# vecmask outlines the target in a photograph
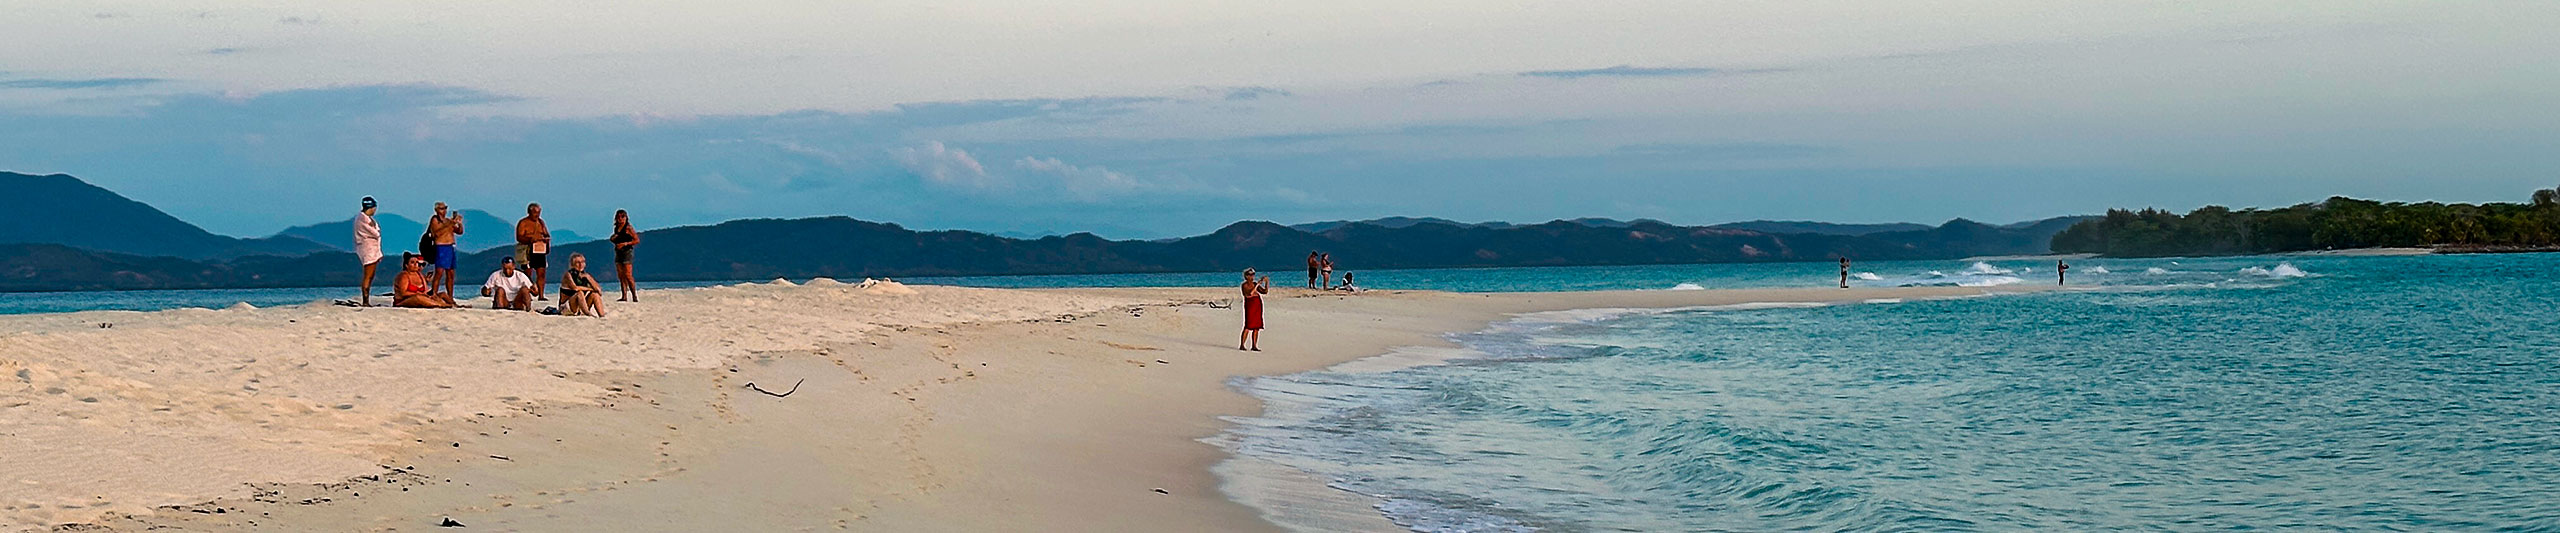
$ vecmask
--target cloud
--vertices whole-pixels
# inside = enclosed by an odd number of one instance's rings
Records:
[[[1588,78],[1657,78],[1688,77],[1783,72],[1787,69],[1727,69],[1696,67],[1636,67],[1629,64],[1602,68],[1573,70],[1548,70],[1519,72],[1518,76],[1569,80]]]
[[[1015,168],[1031,173],[1054,177],[1060,189],[1080,199],[1089,201],[1116,194],[1139,191],[1141,183],[1127,175],[1098,166],[1080,166],[1066,163],[1054,157],[1024,157],[1014,162]]]
[[[1227,89],[1223,99],[1231,101],[1253,100],[1268,97],[1284,97],[1293,95],[1288,91],[1275,88],[1254,86],[1256,87],[1242,87]]]
[[[890,156],[902,167],[937,184],[984,190],[994,188],[1000,184],[976,159],[964,150],[948,147],[938,140],[919,146],[890,149]]]
[[[49,89],[66,90],[120,88],[157,84],[167,80],[152,78],[90,78],[88,79],[18,79],[0,80],[0,88],[19,89]]]

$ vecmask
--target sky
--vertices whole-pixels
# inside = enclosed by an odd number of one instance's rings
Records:
[[[0,23],[0,171],[73,174],[220,233],[252,237],[351,214],[362,195],[418,219],[437,201],[508,214],[539,200],[555,227],[602,235],[615,208],[650,228],[736,219],[843,215],[927,229],[1154,238],[1204,233],[1239,220],[1301,222],[1399,215],[1524,222],[1592,216],[1702,224],[1758,219],[1935,223],[1958,217],[1997,223],[2137,207],[2282,206],[2340,195],[2400,201],[2513,201],[2560,181],[2559,3],[2542,1],[1626,1],[903,1],[102,1],[10,0]]]

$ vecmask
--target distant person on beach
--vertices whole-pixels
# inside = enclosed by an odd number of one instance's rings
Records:
[[[518,264],[513,257],[502,258],[501,266],[484,282],[480,294],[493,298],[492,309],[530,311],[535,283],[519,270]]]
[[[362,279],[359,302],[361,306],[370,307],[370,287],[375,279],[378,262],[383,258],[381,230],[374,216],[377,204],[374,198],[368,196],[362,198],[360,212],[352,222],[353,229],[354,251],[362,268]]]
[[[638,297],[633,272],[633,252],[640,240],[640,234],[632,227],[626,210],[616,210],[613,233],[610,239],[615,251],[615,265],[621,292],[621,296],[618,301],[636,302]]]
[[[440,294],[433,292],[433,286],[422,271],[425,262],[421,256],[404,253],[404,269],[394,282],[394,297],[393,304],[398,307],[411,308],[447,309],[457,306],[449,294]]]
[[[1356,292],[1360,290],[1354,283],[1353,278],[1354,272],[1345,272],[1342,276],[1342,284],[1334,289],[1347,292]]]
[[[1264,328],[1262,296],[1268,293],[1270,280],[1268,276],[1257,277],[1255,269],[1248,268],[1244,272],[1244,280],[1240,287],[1244,297],[1244,324],[1239,343],[1239,350],[1260,351],[1258,345],[1259,332]]]
[[[1332,274],[1335,265],[1329,253],[1321,255],[1319,265],[1321,269],[1321,276],[1323,281],[1320,286],[1331,286],[1332,282]]]
[[[1319,251],[1311,251],[1307,259],[1306,270],[1306,288],[1311,289],[1315,289],[1320,288],[1319,281],[1319,276],[1321,268],[1321,256]]]
[[[601,303],[601,292],[600,285],[586,270],[587,263],[584,254],[573,253],[570,259],[570,269],[564,273],[561,286],[561,315],[566,316],[587,316],[604,317],[605,313]]]
[[[438,202],[435,206],[435,214],[429,222],[429,233],[434,236],[434,253],[433,262],[436,269],[436,278],[443,288],[443,292],[450,298],[456,279],[456,269],[459,254],[455,247],[456,237],[464,232],[462,217],[457,213],[449,213],[446,203]]]
[[[432,227],[420,234],[417,249],[417,255],[424,264],[431,265],[436,261],[435,246],[434,242],[435,233]],[[432,278],[433,268],[428,267],[429,283],[432,285],[436,283]]]
[[[1842,257],[1839,262],[1840,269],[1839,274],[1839,287],[1843,289],[1849,288],[1848,282],[1851,268],[1851,262],[1848,258]]]
[[[2057,261],[2057,286],[2067,285],[2067,273],[2070,267],[2065,261]]]
[[[547,288],[547,256],[552,239],[546,223],[541,217],[541,206],[537,203],[530,203],[527,208],[527,216],[520,220],[516,228],[516,244],[514,257],[518,263],[532,271],[532,293],[535,299],[548,299],[544,294]]]

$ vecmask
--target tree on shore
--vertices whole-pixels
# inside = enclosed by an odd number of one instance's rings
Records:
[[[2157,209],[2111,210],[2104,217],[2079,224],[2053,236],[2052,251],[2134,257],[2228,255],[2352,248],[2454,246],[2530,248],[2560,247],[2560,188],[2535,190],[2527,203],[2466,204],[2379,202],[2342,197],[2276,209],[2234,209],[2211,205],[2182,215]]]

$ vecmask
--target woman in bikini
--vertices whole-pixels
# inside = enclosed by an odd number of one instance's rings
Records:
[[[1244,272],[1244,280],[1240,287],[1244,298],[1244,328],[1240,336],[1239,350],[1259,351],[1258,342],[1259,333],[1264,327],[1262,295],[1268,293],[1270,281],[1268,277],[1257,277],[1254,269],[1247,268]]]
[[[616,271],[621,287],[621,296],[618,301],[637,302],[637,292],[632,267],[633,251],[640,239],[639,234],[632,227],[628,219],[627,211],[617,210],[615,217],[615,229],[610,239],[614,247]]]
[[[592,316],[600,318],[606,316],[601,302],[601,292],[599,284],[586,270],[587,264],[585,256],[580,253],[573,253],[569,261],[570,269],[564,273],[560,286],[561,312],[562,316]]]
[[[432,286],[421,271],[424,263],[422,256],[404,253],[404,268],[394,281],[395,294],[393,302],[396,307],[411,308],[440,309],[452,308],[458,306],[449,295],[432,292]]]

